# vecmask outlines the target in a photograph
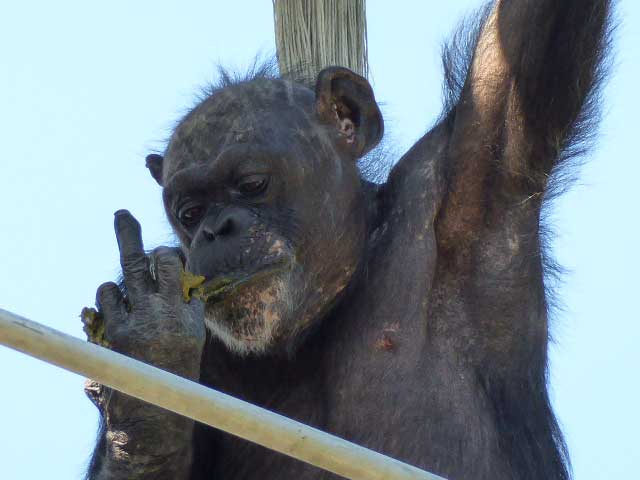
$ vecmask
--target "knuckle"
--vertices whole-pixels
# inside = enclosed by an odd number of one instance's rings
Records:
[[[164,246],[160,246],[153,250],[152,254],[156,259],[159,264],[165,264],[174,265],[182,263],[181,257],[177,249]]]
[[[176,249],[165,247],[159,247],[152,252],[152,265],[154,265],[154,270],[157,270],[158,276],[157,280],[163,284],[168,281],[171,282],[178,278],[179,273],[183,267],[183,264],[180,255]]]
[[[102,303],[106,301],[116,301],[119,297],[120,293],[120,289],[115,283],[111,282],[107,282],[100,285],[97,290],[96,297],[98,303]]]
[[[177,249],[171,247],[165,246],[159,246],[155,248],[154,248],[152,252],[153,254],[158,256],[175,255]]]
[[[126,274],[133,274],[145,272],[148,268],[148,260],[146,256],[131,255],[133,256],[125,256],[122,262],[122,266]]]

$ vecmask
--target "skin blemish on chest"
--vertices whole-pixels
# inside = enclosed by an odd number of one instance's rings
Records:
[[[383,329],[383,332],[388,333],[395,333],[399,331],[400,329],[400,323],[398,322],[394,322]]]
[[[397,347],[397,342],[392,338],[394,334],[400,332],[400,326],[399,322],[395,322],[388,325],[383,328],[381,337],[375,342],[374,347],[376,350],[390,352],[395,351]]]
[[[382,337],[375,342],[374,346],[376,350],[390,352],[394,351],[396,349],[396,345],[391,339],[388,335],[384,334]]]

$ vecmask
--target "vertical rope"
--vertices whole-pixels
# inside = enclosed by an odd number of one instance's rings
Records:
[[[321,69],[330,66],[344,66],[366,77],[368,73],[367,33],[366,20],[366,0],[273,0],[276,43],[278,61],[281,74],[293,73],[307,80],[313,80]]]

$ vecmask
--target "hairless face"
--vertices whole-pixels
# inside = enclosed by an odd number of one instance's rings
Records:
[[[356,160],[377,143],[382,135],[382,119],[367,81],[347,70],[331,68],[321,74],[315,91],[287,80],[260,78],[216,90],[185,117],[174,132],[164,156],[151,155],[147,164],[162,187],[166,213],[182,244],[190,272],[204,277],[205,320],[211,332],[233,350],[244,353],[291,347],[292,342],[327,312],[347,286],[358,268],[365,245],[366,212]]]

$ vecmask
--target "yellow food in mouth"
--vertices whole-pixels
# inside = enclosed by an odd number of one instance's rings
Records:
[[[200,275],[196,275],[192,273],[185,270],[181,270],[180,277],[182,288],[182,292],[183,300],[187,303],[191,300],[192,296],[192,290],[195,290],[202,286],[206,280],[204,276]],[[196,294],[193,295],[197,298]]]
[[[193,298],[200,300],[205,303],[211,300],[220,300],[231,291],[243,285],[259,281],[276,272],[291,268],[291,262],[282,261],[265,266],[261,269],[250,274],[232,274],[229,276],[219,276],[208,281],[201,275],[196,275],[188,271],[183,270],[180,275],[183,300],[187,303]]]
[[[206,279],[203,275],[196,275],[183,269],[181,273],[181,280],[183,301],[188,302],[193,298],[206,302],[210,299],[222,295],[227,291],[235,284],[240,282],[231,278],[218,278],[205,283]]]

